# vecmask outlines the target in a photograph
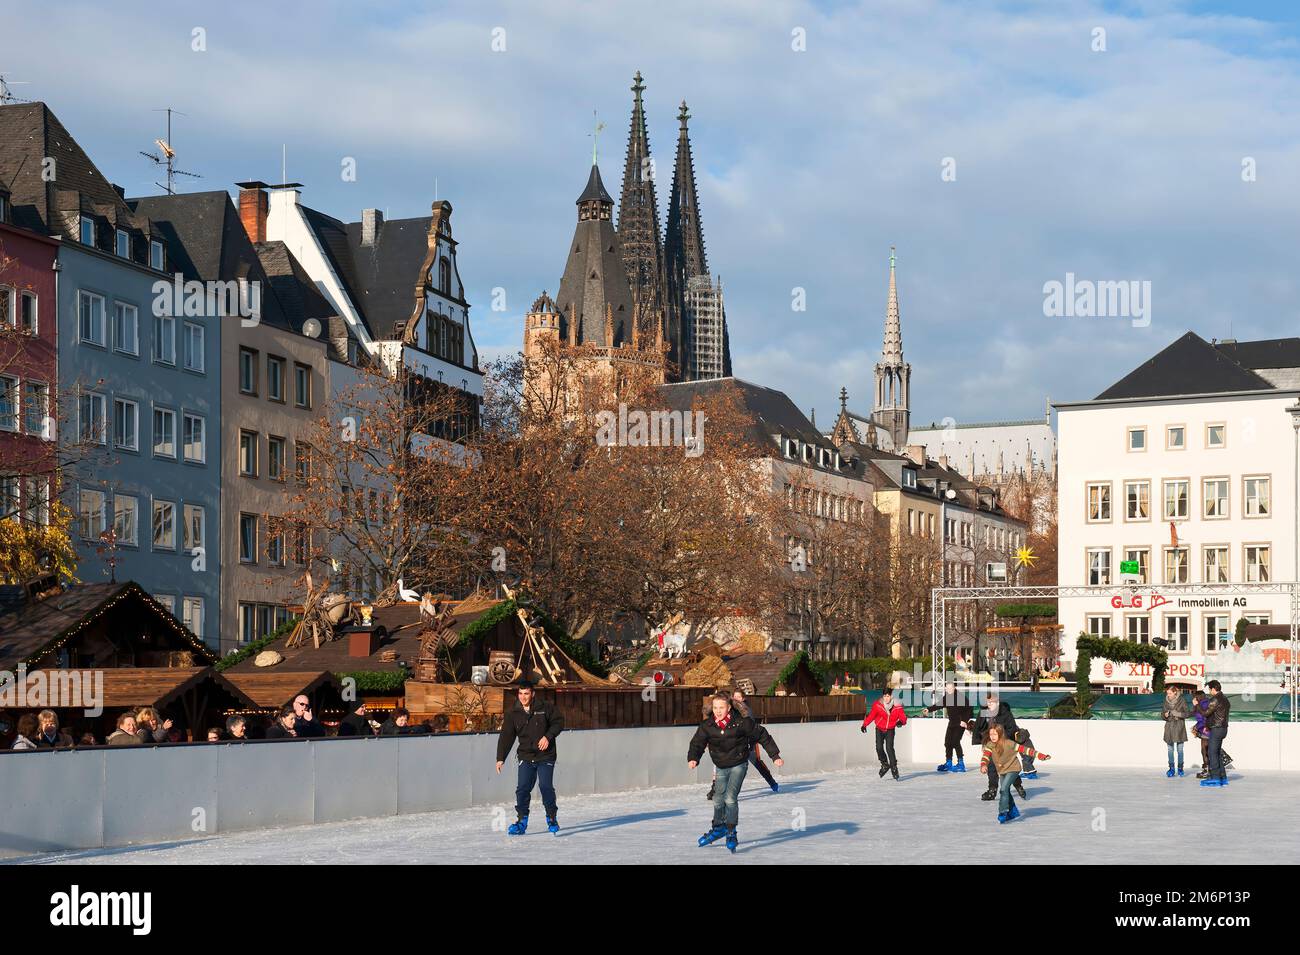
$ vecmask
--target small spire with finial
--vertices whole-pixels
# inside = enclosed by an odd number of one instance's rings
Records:
[[[841,412],[846,412],[847,408],[847,399],[848,395],[846,387],[842,387],[840,393]]]
[[[687,127],[687,121],[690,117],[687,107],[686,101],[683,99],[680,105],[678,117],[681,128],[684,129]]]
[[[600,132],[605,128],[605,124],[598,120],[597,110],[593,110],[593,130],[592,135],[593,143],[592,166],[598,165],[598,137]]]

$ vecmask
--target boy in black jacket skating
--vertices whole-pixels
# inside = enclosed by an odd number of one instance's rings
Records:
[[[957,702],[957,689],[955,684],[951,683],[946,685],[944,698],[925,708],[926,715],[943,709],[949,719],[945,734],[945,763],[937,767],[938,772],[966,772],[961,741],[965,730],[969,728],[974,716],[973,708],[969,704]],[[954,766],[953,759],[954,752],[958,760]]]
[[[497,750],[496,773],[500,773],[511,748],[517,740],[518,776],[516,794],[517,821],[506,830],[512,835],[522,835],[526,833],[532,790],[535,784],[539,786],[546,814],[548,831],[558,834],[557,809],[553,778],[557,756],[555,742],[563,727],[563,719],[560,713],[535,701],[532,683],[520,682],[515,706],[504,714]]]
[[[733,708],[730,698],[723,692],[712,697],[712,714],[699,725],[688,749],[688,767],[695,769],[706,748],[716,769],[716,788],[712,828],[699,839],[699,846],[708,846],[725,835],[727,848],[734,853],[737,847],[738,795],[748,769],[750,752],[754,745],[761,745],[773,758],[774,765],[780,768],[783,764],[777,745],[765,728],[749,717],[745,717]]]

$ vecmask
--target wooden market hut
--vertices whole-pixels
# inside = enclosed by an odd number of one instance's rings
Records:
[[[755,693],[761,696],[794,696],[801,697],[826,696],[826,691],[809,666],[807,653],[802,651],[767,651],[743,654],[724,658],[724,663],[731,670],[735,684],[747,679],[753,685]]]
[[[312,710],[318,714],[342,714],[344,710],[341,683],[335,675],[325,670],[314,671],[286,670],[276,667],[253,672],[245,671],[227,671],[226,676],[233,685],[249,697],[259,710],[276,711],[302,693],[311,701]]]

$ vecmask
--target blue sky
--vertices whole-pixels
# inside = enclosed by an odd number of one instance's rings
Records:
[[[303,201],[348,221],[373,206],[393,217],[425,215],[435,196],[451,200],[476,341],[487,357],[518,349],[524,308],[544,289],[555,292],[590,159],[593,109],[608,126],[600,141],[605,183],[618,192],[635,70],[642,71],[665,214],[680,99],[688,102],[709,264],[725,285],[736,374],[784,390],[828,427],[844,385],[853,408],[866,411],[883,328],[889,247],[897,245],[904,351],[913,368],[913,420],[997,420],[1041,415],[1045,399],[1088,399],[1190,328],[1206,337],[1262,338],[1298,334],[1296,249],[1300,238],[1300,17],[1293,3],[876,1],[849,2],[467,3],[56,3],[5,0],[3,69],[18,95],[47,101],[107,175],[133,195],[153,192],[154,171],[136,153],[162,134],[162,105],[180,109],[173,135],[181,167],[204,175],[181,189],[227,188],[242,178],[279,180],[283,145],[289,178],[306,184]],[[1151,281],[1152,323],[1140,329],[1124,318],[1045,318],[1042,286],[1070,272],[1082,279]],[[507,311],[490,310],[494,287],[505,288]],[[806,289],[807,311],[791,311],[793,289]],[[341,179],[344,158],[357,160],[356,182]],[[191,49],[194,29],[206,30],[206,50]],[[956,180],[940,178],[945,158],[955,160]],[[805,30],[806,50],[791,49],[794,30]],[[1092,50],[1096,29],[1105,29],[1105,52]],[[491,49],[495,29],[504,30],[505,51]],[[1242,181],[1244,161],[1254,160],[1255,181]]]

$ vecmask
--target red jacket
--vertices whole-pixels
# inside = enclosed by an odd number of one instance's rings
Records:
[[[879,731],[887,731],[906,724],[907,719],[903,706],[896,701],[892,702],[892,707],[889,711],[885,710],[882,699],[876,699],[863,722],[863,728],[873,723]]]

